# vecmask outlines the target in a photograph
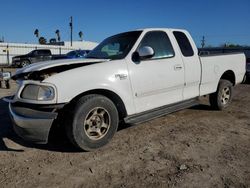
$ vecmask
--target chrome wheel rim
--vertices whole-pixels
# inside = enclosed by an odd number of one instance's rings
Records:
[[[23,61],[22,63],[22,67],[24,67],[28,65],[28,62],[27,61]]]
[[[221,101],[223,105],[225,105],[229,102],[231,93],[230,94],[230,90],[229,87],[227,87],[222,90]]]
[[[104,137],[107,133],[110,127],[111,121],[110,115],[109,114],[107,110],[101,107],[97,107],[93,109],[92,109],[87,115],[84,121],[84,130],[87,136],[92,140],[98,140]]]

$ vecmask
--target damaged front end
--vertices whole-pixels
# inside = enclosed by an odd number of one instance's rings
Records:
[[[13,75],[12,78],[14,80],[33,80],[42,81],[47,78],[51,76],[59,73],[62,72],[73,69],[80,67],[89,65],[94,63],[79,63],[79,64],[61,65],[40,70],[34,70],[29,72],[23,71],[25,72],[17,72],[17,74]]]
[[[68,70],[101,62],[100,59],[99,61],[89,62],[77,62],[75,61],[71,63],[63,61],[59,61],[48,63],[48,62],[43,65],[31,65],[25,68],[18,70],[16,74],[12,76],[12,80],[16,80],[19,86],[17,91],[14,96],[5,98],[4,100],[9,103],[9,110],[11,118],[13,123],[14,129],[17,134],[24,139],[37,143],[47,143],[50,130],[53,124],[58,117],[60,111],[63,111],[63,107],[67,104],[57,104],[57,89],[55,85],[43,81],[47,78],[60,73]]]

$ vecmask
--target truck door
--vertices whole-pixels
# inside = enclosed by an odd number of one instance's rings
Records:
[[[50,50],[43,50],[42,54],[43,56],[42,62],[43,61],[47,61],[52,59],[52,55]]]
[[[184,69],[182,60],[180,55],[176,54],[172,44],[167,33],[163,31],[150,31],[145,34],[137,48],[137,52],[141,47],[150,46],[154,51],[153,57],[135,62],[132,61],[128,63],[128,67],[130,72],[130,78],[131,80],[135,104],[137,113],[180,101],[183,99],[182,92],[183,94],[184,80]]]
[[[34,63],[39,62],[43,60],[43,54],[41,50],[34,50],[32,54],[31,60],[33,64]]]
[[[199,96],[199,90],[201,75],[201,66],[198,54],[198,51],[191,37],[188,32],[178,31],[173,31],[173,33],[177,42],[182,59],[184,64],[185,70],[185,86],[183,92],[183,98],[184,100],[193,98]]]

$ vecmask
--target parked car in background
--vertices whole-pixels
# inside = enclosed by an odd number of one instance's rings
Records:
[[[34,50],[27,54],[13,57],[12,60],[12,66],[17,67],[24,67],[30,64],[39,62],[53,60],[64,59],[68,59],[83,58],[91,51],[89,50],[75,50],[63,55],[52,55],[51,50],[47,49],[37,49],[39,50]]]
[[[91,51],[89,50],[73,50],[75,51],[71,51],[66,54],[66,58],[68,59],[83,58]]]
[[[16,56],[12,58],[12,66],[19,67],[24,67],[30,64],[39,62],[44,61],[51,60],[52,58],[52,54],[50,50],[48,49],[37,49],[39,50],[34,50],[28,53],[28,54]]]

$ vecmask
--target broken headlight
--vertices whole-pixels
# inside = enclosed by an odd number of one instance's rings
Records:
[[[30,84],[25,86],[21,94],[21,98],[30,100],[47,101],[53,100],[55,97],[55,92],[53,87],[49,86],[39,85]]]

